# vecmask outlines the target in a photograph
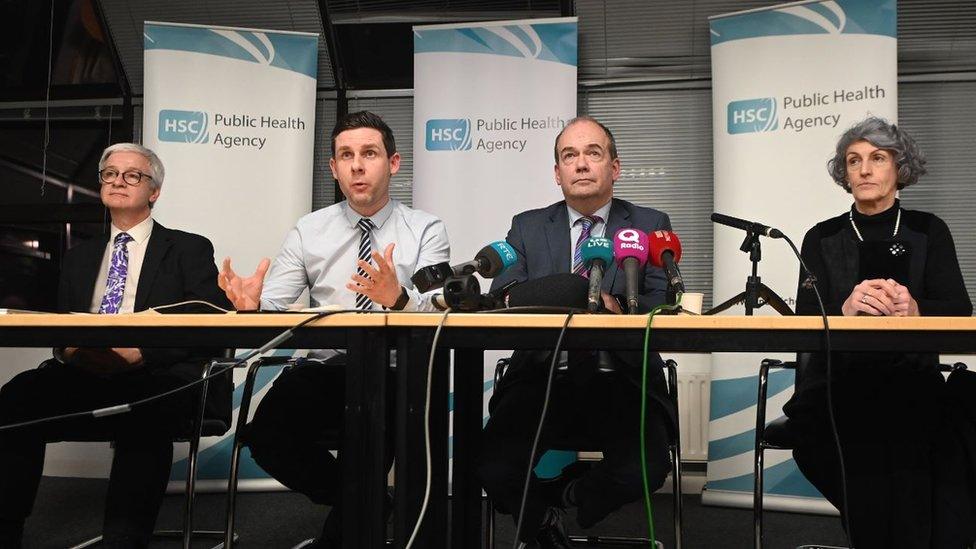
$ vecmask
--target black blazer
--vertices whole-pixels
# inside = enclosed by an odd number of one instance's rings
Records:
[[[519,282],[570,271],[571,251],[569,217],[565,200],[546,207],[517,214],[505,240],[517,251],[518,259],[515,264],[493,280],[492,291],[514,280]],[[669,217],[663,212],[614,198],[606,222],[606,235],[610,238],[621,228],[633,228],[646,232],[671,229]],[[649,264],[644,267],[638,290],[639,310],[644,313],[665,302],[667,285],[663,270]],[[672,427],[676,424],[676,411],[667,397],[662,360],[656,352],[649,355],[649,396],[670,416]],[[611,355],[624,375],[639,387],[641,378],[642,357],[640,352],[613,352]],[[516,352],[512,358],[510,368],[497,392],[527,373],[523,368],[536,368],[538,353]],[[625,294],[625,278],[614,263],[606,272],[602,285],[602,290],[615,295]]]
[[[227,309],[233,308],[218,285],[213,246],[209,240],[199,235],[167,228],[154,221],[137,287],[134,310],[138,312],[152,307],[192,300],[206,301]],[[61,269],[58,298],[58,307],[60,312],[89,312],[109,235],[103,235],[77,245],[65,254]],[[203,366],[209,358],[223,356],[224,348],[163,348],[141,347],[146,369],[151,375],[172,375],[189,381],[200,377]],[[208,396],[208,416],[230,419],[230,397],[233,387],[229,376],[221,376],[211,381]],[[188,307],[171,309],[163,312],[214,311],[208,308]]]

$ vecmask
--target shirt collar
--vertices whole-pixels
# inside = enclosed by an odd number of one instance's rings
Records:
[[[592,216],[600,217],[604,225],[607,221],[612,202],[611,200],[596,210]],[[585,216],[567,204],[567,208],[569,216],[569,224],[572,228],[580,218]]]
[[[151,216],[148,217],[125,232],[130,235],[135,243],[139,245],[143,244],[149,237],[153,228],[154,222]],[[111,227],[110,241],[113,242],[117,235],[124,232],[113,224]]]
[[[394,199],[390,198],[386,205],[373,215],[368,217],[376,228],[381,228],[390,217],[395,209],[397,203]],[[342,201],[343,213],[349,223],[350,228],[356,228],[360,220],[364,217],[349,206],[348,201]]]

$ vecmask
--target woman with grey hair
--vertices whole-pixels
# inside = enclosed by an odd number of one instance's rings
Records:
[[[833,407],[846,476],[847,528],[855,547],[961,548],[976,537],[972,512],[976,496],[953,479],[976,473],[944,459],[946,446],[960,443],[948,427],[953,419],[945,411],[950,389],[968,380],[958,376],[947,384],[938,370],[939,356],[934,353],[832,353],[831,383]],[[804,237],[801,254],[814,276],[814,281],[801,274],[797,300],[797,315],[821,315],[812,284],[818,287],[828,315],[907,316],[970,316],[972,309],[948,226],[934,214],[902,208],[896,191],[916,183],[925,172],[925,160],[911,136],[885,120],[870,117],[843,133],[827,168],[835,182],[854,197],[851,210],[813,226]],[[797,441],[793,456],[805,476],[842,512],[845,503],[842,472],[827,407],[825,354],[800,354],[795,395],[784,407]]]

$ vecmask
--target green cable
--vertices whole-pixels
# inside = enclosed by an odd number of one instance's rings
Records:
[[[677,305],[662,304],[652,309],[649,313],[645,330],[642,366],[640,433],[640,449],[642,480],[646,515],[647,515],[650,545],[652,547],[656,546],[651,498],[648,479],[646,449],[646,421],[647,399],[647,374],[649,347],[649,339],[652,321],[655,315],[664,310],[680,310],[681,294],[677,294]]]

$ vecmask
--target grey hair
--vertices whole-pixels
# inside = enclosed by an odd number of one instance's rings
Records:
[[[874,146],[892,152],[897,170],[897,189],[901,190],[918,182],[919,177],[927,173],[925,156],[919,149],[915,140],[905,131],[881,118],[869,117],[850,128],[839,138],[834,156],[827,162],[828,171],[835,182],[850,193],[851,189],[848,179],[846,156],[848,147],[859,141],[867,141]]]
[[[133,152],[141,155],[147,159],[150,167],[150,185],[154,190],[160,188],[164,180],[165,172],[162,162],[158,156],[150,149],[134,143],[116,143],[106,148],[103,152],[99,161],[98,166],[99,173],[104,168],[107,160],[110,155],[117,152]]]

